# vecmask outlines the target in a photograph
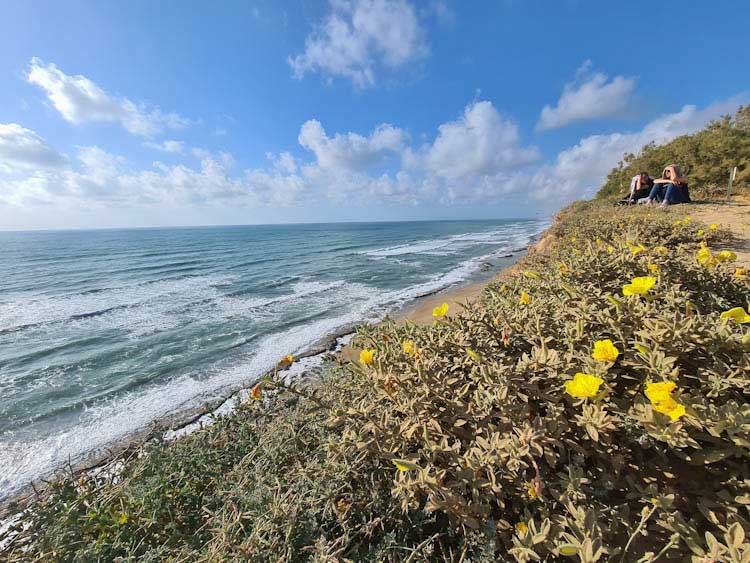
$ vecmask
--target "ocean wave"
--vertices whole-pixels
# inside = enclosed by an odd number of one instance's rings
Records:
[[[51,436],[32,438],[33,428],[20,428],[0,434],[0,496],[5,496],[67,463],[69,457],[74,463],[100,451],[159,420],[214,402],[241,387],[251,385],[287,353],[304,354],[326,337],[368,321],[376,321],[420,297],[434,293],[469,280],[488,261],[504,257],[510,249],[526,246],[529,238],[543,229],[544,222],[529,222],[487,230],[364,251],[368,256],[396,261],[407,260],[410,266],[418,262],[403,255],[445,252],[477,245],[481,255],[401,289],[383,289],[362,281],[315,279],[308,268],[259,285],[262,273],[216,274],[150,282],[71,295],[27,298],[20,295],[0,304],[0,331],[34,324],[46,329],[56,322],[55,335],[67,330],[71,339],[87,334],[105,334],[109,330],[120,330],[114,351],[125,349],[122,332],[136,340],[173,329],[174,333],[142,341],[155,348],[137,357],[151,368],[133,375],[133,381],[103,386],[97,400],[77,400],[78,415],[74,424],[59,425]],[[38,355],[31,359],[50,363],[50,369],[30,384],[41,383],[58,389],[66,383],[75,384],[70,378],[73,363],[62,369],[46,359],[55,354],[25,350]],[[312,369],[318,360],[306,359],[293,370]],[[85,378],[94,364],[82,367],[76,377]],[[184,354],[175,342],[189,341],[189,349]],[[123,370],[127,363],[124,359],[116,368]],[[330,276],[336,269],[320,269]],[[357,271],[360,280],[369,279]]]
[[[532,236],[541,231],[539,222],[512,224],[502,228],[483,231],[464,233],[427,240],[418,240],[410,243],[362,251],[358,253],[375,258],[384,258],[409,254],[433,254],[442,255],[453,254],[467,247],[480,244],[501,245],[506,244],[510,238],[518,236]]]

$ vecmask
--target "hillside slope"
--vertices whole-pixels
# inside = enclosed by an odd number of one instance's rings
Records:
[[[665,144],[658,146],[652,143],[643,147],[638,154],[626,154],[621,162],[609,174],[605,183],[596,195],[598,199],[621,197],[627,193],[631,178],[641,171],[646,171],[654,177],[659,176],[666,165],[679,164],[690,179],[691,191],[702,197],[726,193],[730,169],[736,166],[738,171],[734,186],[737,192],[750,189],[750,106],[740,107],[734,117],[728,116],[710,123],[705,129],[694,134],[681,136]]]

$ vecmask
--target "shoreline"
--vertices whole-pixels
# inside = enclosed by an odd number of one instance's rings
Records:
[[[0,526],[15,514],[20,514],[50,483],[63,474],[74,475],[112,471],[123,455],[148,443],[161,434],[168,442],[212,424],[215,417],[230,414],[239,402],[247,400],[253,385],[266,374],[248,381],[219,391],[213,399],[207,400],[200,405],[172,412],[152,420],[150,424],[106,445],[93,450],[73,462],[69,460],[66,465],[0,498]],[[399,308],[373,323],[378,324],[392,320],[398,323],[410,321],[419,324],[429,324],[432,320],[432,309],[444,302],[450,303],[450,314],[460,310],[462,304],[480,297],[485,287],[503,273],[512,271],[524,257],[536,251],[547,236],[554,223],[554,219],[545,229],[529,237],[527,246],[510,249],[500,260],[512,259],[512,263],[503,265],[484,263],[490,266],[481,270],[486,275],[474,276],[475,281],[464,280],[414,297]],[[299,381],[313,380],[326,361],[358,361],[358,352],[351,346],[357,327],[368,322],[364,320],[344,327],[333,333],[323,337],[303,351],[295,355],[295,363],[278,369],[282,372],[287,372],[285,379]]]

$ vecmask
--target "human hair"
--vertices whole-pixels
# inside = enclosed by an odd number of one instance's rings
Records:
[[[665,167],[662,173],[662,178],[666,178],[667,171],[671,172],[670,173],[670,177],[672,180],[682,178],[682,172],[680,166],[675,164],[670,164]]]

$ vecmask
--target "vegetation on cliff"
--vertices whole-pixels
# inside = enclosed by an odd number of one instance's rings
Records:
[[[726,192],[730,170],[736,166],[738,170],[734,184],[734,188],[739,191],[750,189],[750,105],[739,108],[734,117],[728,116],[712,122],[704,129],[694,134],[681,136],[667,143],[658,146],[653,143],[646,145],[636,154],[626,154],[618,166],[610,172],[605,183],[596,196],[601,199],[621,197],[627,194],[631,178],[643,170],[655,177],[661,174],[662,169],[669,164],[679,164],[690,179],[691,191],[705,195],[718,195]]]
[[[162,560],[187,561],[242,560],[395,561],[596,560],[649,561],[691,557],[696,561],[746,561],[750,556],[748,509],[750,502],[750,379],[750,323],[747,275],[722,248],[726,233],[715,226],[694,224],[680,206],[665,213],[642,208],[615,210],[598,203],[577,203],[562,213],[552,230],[554,245],[525,259],[517,273],[489,285],[482,300],[460,311],[437,310],[434,326],[384,324],[359,330],[362,361],[336,368],[316,386],[290,389],[277,377],[269,377],[234,414],[172,443],[155,442],[123,456],[122,471],[58,480],[6,536],[4,557],[10,560]]]

